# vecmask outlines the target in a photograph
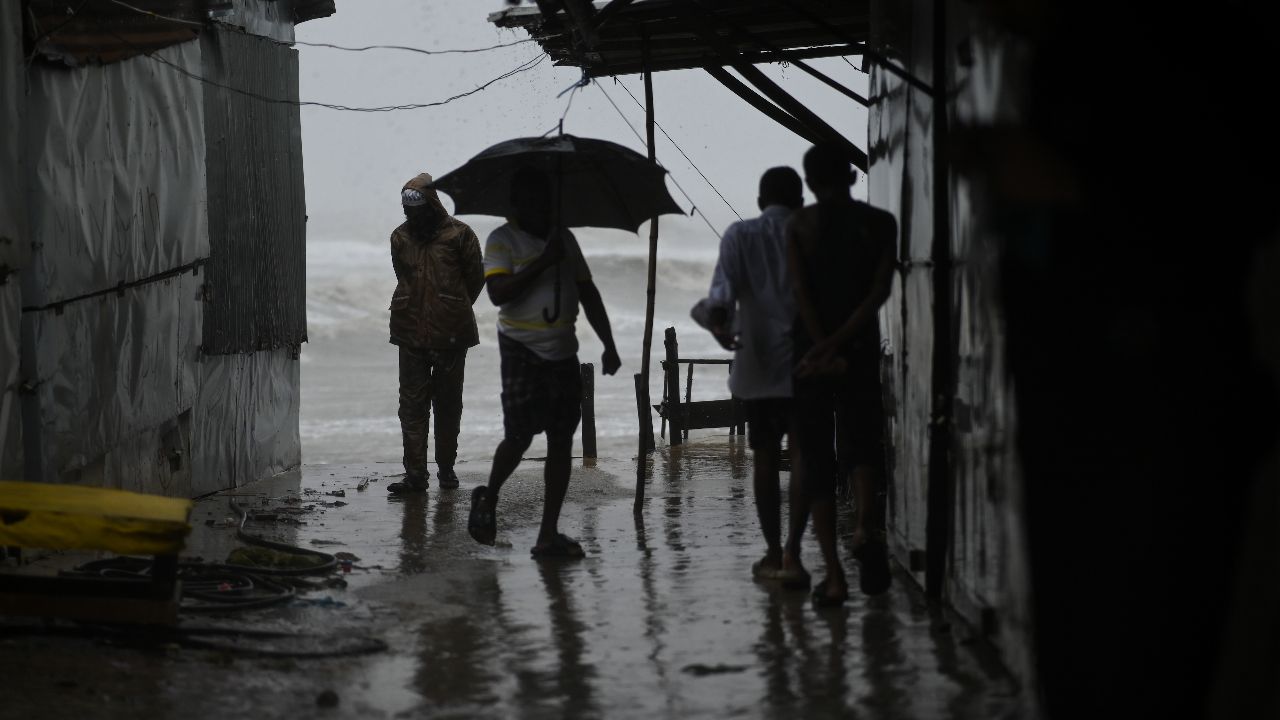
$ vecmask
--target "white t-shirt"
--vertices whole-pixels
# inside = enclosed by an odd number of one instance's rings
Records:
[[[756,218],[735,223],[727,228],[723,236],[707,304],[732,310],[737,305],[736,317],[739,342],[729,380],[730,391],[736,397],[744,399],[787,398],[792,396],[792,340],[790,332],[797,311],[787,273],[786,226],[792,211],[782,205],[770,205]]]
[[[546,360],[561,360],[574,356],[578,348],[575,330],[575,323],[579,310],[578,282],[590,281],[591,276],[575,237],[566,230],[564,257],[556,267],[545,269],[521,296],[499,307],[497,327],[498,332],[522,344]],[[538,259],[545,247],[546,241],[523,230],[509,222],[492,231],[484,244],[484,274],[486,279],[495,275],[518,273]],[[555,284],[558,269],[560,279],[559,315],[551,322],[545,318],[555,311]]]

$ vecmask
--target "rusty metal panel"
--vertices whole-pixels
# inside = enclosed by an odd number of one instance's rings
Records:
[[[104,2],[77,3],[74,8],[64,0],[26,0],[27,35],[34,43],[39,55],[52,61],[72,66],[112,63],[196,39],[207,14],[208,0],[132,0],[128,3]],[[18,6],[17,1],[4,4]]]
[[[205,351],[213,355],[295,347],[306,340],[305,295],[305,207],[299,110],[296,104],[270,103],[209,84],[205,86],[206,150],[210,244],[210,260],[206,284]],[[297,101],[297,52],[270,40],[221,29],[204,35],[205,76],[216,83],[270,98]]]
[[[201,85],[164,62],[195,73],[201,68],[199,43],[188,43],[160,50],[154,57],[139,57],[107,66],[70,69],[36,65],[30,69],[25,135],[29,164],[26,179],[30,236],[34,249],[29,272],[24,273],[24,307],[43,307],[146,279],[194,263],[208,255],[205,198],[203,95]]]
[[[1022,473],[1015,442],[1017,427],[1014,394],[1006,359],[1006,331],[1000,293],[1001,246],[983,177],[968,167],[953,168],[950,186],[951,244],[954,261],[954,326],[956,330],[957,380],[952,412],[954,452],[952,506],[947,592],[948,599],[972,624],[983,629],[999,647],[1006,666],[1018,677],[1026,681],[1033,675],[1030,642],[1030,581],[1023,516]],[[961,3],[949,2],[950,86],[957,89],[948,110],[954,145],[972,141],[967,129],[1016,123],[1014,95],[1019,84],[1016,69],[1023,65],[1020,49],[1005,37],[983,31],[980,21],[965,14],[968,9]]]
[[[934,362],[932,245],[933,241],[930,98],[896,74],[872,62],[871,83],[869,203],[892,212],[899,219],[899,275],[891,295],[882,310],[887,374],[884,380],[889,420],[890,445],[887,518],[893,552],[923,585],[928,513],[929,465],[933,403],[931,374]],[[902,68],[912,68],[922,63],[915,55],[928,50],[927,39],[914,38],[912,6],[898,3],[872,3],[873,42],[877,51]]]

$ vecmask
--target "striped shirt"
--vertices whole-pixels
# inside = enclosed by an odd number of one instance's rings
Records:
[[[566,230],[565,255],[556,268],[543,271],[521,296],[499,307],[497,331],[509,338],[515,340],[546,360],[561,360],[574,356],[579,348],[574,326],[580,309],[577,283],[591,280],[590,272],[575,237]],[[489,233],[484,250],[484,274],[486,279],[496,275],[518,273],[537,260],[543,251],[547,241],[520,229],[511,221]],[[560,278],[559,316],[550,322],[545,317],[555,310],[555,285],[557,270]]]

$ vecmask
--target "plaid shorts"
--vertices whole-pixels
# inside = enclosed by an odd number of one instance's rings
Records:
[[[545,431],[549,437],[572,437],[581,419],[581,379],[579,362],[576,356],[556,361],[545,360],[518,342],[498,333],[501,366],[502,388],[501,397],[504,415],[504,431],[507,438],[531,437]]]

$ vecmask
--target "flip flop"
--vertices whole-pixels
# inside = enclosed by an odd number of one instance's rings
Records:
[[[810,588],[811,584],[811,578],[809,573],[801,567],[790,570],[779,569],[775,577],[782,582],[781,584],[784,589],[799,590],[806,590]]]
[[[843,605],[847,599],[847,592],[843,595],[835,597],[829,596],[827,592],[828,579],[824,579],[815,586],[812,595],[812,602],[815,608],[822,608],[837,607]]]
[[[478,486],[472,490],[470,510],[468,518],[468,531],[471,537],[480,544],[493,545],[496,537],[496,517],[487,507],[488,486]]]
[[[751,569],[752,577],[757,580],[775,580],[781,577],[780,561],[774,564],[768,564],[768,558],[762,558],[752,564]]]
[[[535,545],[531,551],[531,555],[536,558],[570,558],[575,559],[585,557],[585,552],[578,542],[563,534],[558,534],[554,539],[546,543]]]

